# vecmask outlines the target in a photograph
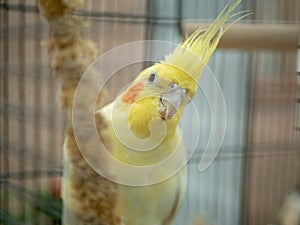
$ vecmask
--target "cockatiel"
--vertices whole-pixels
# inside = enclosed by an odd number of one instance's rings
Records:
[[[220,13],[214,22],[208,27],[198,29],[161,62],[148,67],[139,74],[130,86],[111,103],[96,112],[96,116],[102,117],[107,126],[101,130],[101,139],[109,138],[110,144],[106,146],[111,154],[122,163],[142,168],[162,162],[172,155],[174,159],[170,164],[171,170],[168,164],[163,166],[142,178],[145,182],[149,178],[149,185],[135,186],[119,184],[117,190],[116,211],[120,218],[120,224],[129,225],[168,225],[172,224],[183,200],[187,180],[184,164],[185,160],[185,150],[178,124],[185,107],[190,102],[197,90],[198,80],[211,55],[215,50],[222,36],[228,28],[223,29],[224,22],[241,13],[231,14],[241,1],[237,0],[232,6],[227,5]],[[83,210],[84,215],[98,210],[92,207],[96,204],[88,204],[84,207],[71,203],[74,195],[80,191],[80,185],[76,186],[77,191],[72,184],[72,180],[68,180],[68,175],[73,169],[68,155],[64,155],[65,166],[64,201],[64,225],[87,224],[105,224],[94,222],[95,220],[87,216],[86,220],[79,222],[77,210]],[[71,140],[67,138],[65,142],[65,153],[69,150]],[[80,193],[85,197],[91,198],[98,190],[93,189],[94,193]],[[232,21],[230,25],[238,21],[246,15],[242,15]],[[95,173],[91,178],[93,183],[98,181]],[[132,175],[123,171],[122,175],[130,177]],[[156,178],[157,182],[153,182],[151,175]],[[79,176],[82,171],[77,171]],[[173,173],[169,172],[174,169]]]

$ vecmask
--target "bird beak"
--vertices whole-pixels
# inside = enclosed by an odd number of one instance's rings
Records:
[[[172,86],[168,88],[168,90],[162,94],[160,98],[159,111],[160,114],[162,119],[164,120],[172,118],[172,117],[180,107],[185,97],[186,93],[186,89],[182,89],[177,85],[174,87]]]

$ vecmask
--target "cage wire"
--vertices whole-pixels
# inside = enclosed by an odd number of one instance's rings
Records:
[[[221,151],[210,168],[203,173],[199,173],[197,167],[210,132],[210,114],[205,97],[199,91],[195,101],[201,112],[200,119],[200,138],[197,150],[188,164],[189,179],[185,200],[175,224],[187,224],[197,217],[207,217],[215,224],[250,224],[261,225],[281,223],[280,211],[284,202],[291,193],[295,192],[300,180],[299,174],[300,168],[300,95],[300,65],[296,47],[291,50],[262,49],[248,50],[243,48],[218,50],[211,60],[209,65],[220,82],[226,101],[228,126]],[[62,154],[63,130],[66,122],[63,110],[57,105],[57,94],[62,82],[51,75],[46,49],[41,48],[41,42],[49,37],[49,25],[40,17],[36,0],[1,0],[0,6],[1,18],[1,64],[1,102],[0,109],[1,133],[0,137],[1,153],[0,189],[1,193],[0,224],[61,224],[61,213],[62,209],[58,185],[62,170]],[[178,43],[186,33],[182,26],[183,22],[210,22],[224,6],[226,1],[191,0],[157,1],[146,0],[106,1],[88,0],[78,13],[89,21],[89,26],[84,33],[85,37],[94,41],[101,54],[121,44],[146,39],[164,40]],[[299,24],[300,3],[296,0],[269,0],[245,1],[239,6],[240,10],[250,9],[254,13],[246,22],[252,24]],[[121,75],[109,81],[107,87],[111,100],[123,86],[129,83],[146,64],[137,64],[120,71]],[[192,115],[186,112],[185,116],[187,128],[193,133]],[[159,54],[160,49],[145,49],[144,54]],[[185,137],[187,144],[190,134],[185,132]]]

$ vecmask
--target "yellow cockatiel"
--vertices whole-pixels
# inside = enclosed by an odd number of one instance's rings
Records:
[[[239,0],[230,6],[229,4],[222,10],[214,22],[207,27],[198,29],[161,62],[149,67],[142,71],[128,88],[115,99],[116,100],[95,113],[102,117],[107,126],[101,133],[105,137],[110,137],[109,151],[119,162],[139,167],[147,167],[162,161],[171,155],[176,151],[178,159],[175,159],[173,166],[178,164],[178,170],[171,177],[164,166],[154,172],[159,178],[159,182],[141,186],[132,186],[124,184],[118,185],[116,210],[121,220],[120,224],[129,225],[168,225],[172,224],[183,200],[186,186],[186,174],[184,165],[185,157],[185,150],[178,125],[186,104],[192,99],[196,92],[199,78],[211,55],[215,51],[220,39],[229,26],[223,30],[224,23],[233,17],[235,17],[241,13],[231,14],[240,2]],[[75,206],[67,203],[70,198],[71,180],[66,180],[64,186],[65,217],[64,221],[65,225],[86,224],[98,224],[91,219],[84,222],[76,222],[76,216],[69,216],[77,210],[71,208]],[[65,167],[72,171],[71,163],[65,155]],[[230,25],[240,20],[244,14],[233,20]],[[136,139],[143,140],[152,140],[147,142],[137,143]],[[70,140],[66,138],[65,148],[68,148]],[[88,204],[85,210],[88,215],[90,209]],[[132,176],[124,171],[125,176]],[[123,144],[123,140],[128,144]]]

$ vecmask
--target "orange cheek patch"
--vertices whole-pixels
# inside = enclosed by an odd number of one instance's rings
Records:
[[[137,83],[131,87],[127,90],[128,91],[124,93],[122,97],[122,101],[126,103],[131,103],[135,102],[137,96],[139,92],[143,89],[144,85],[143,83]]]

